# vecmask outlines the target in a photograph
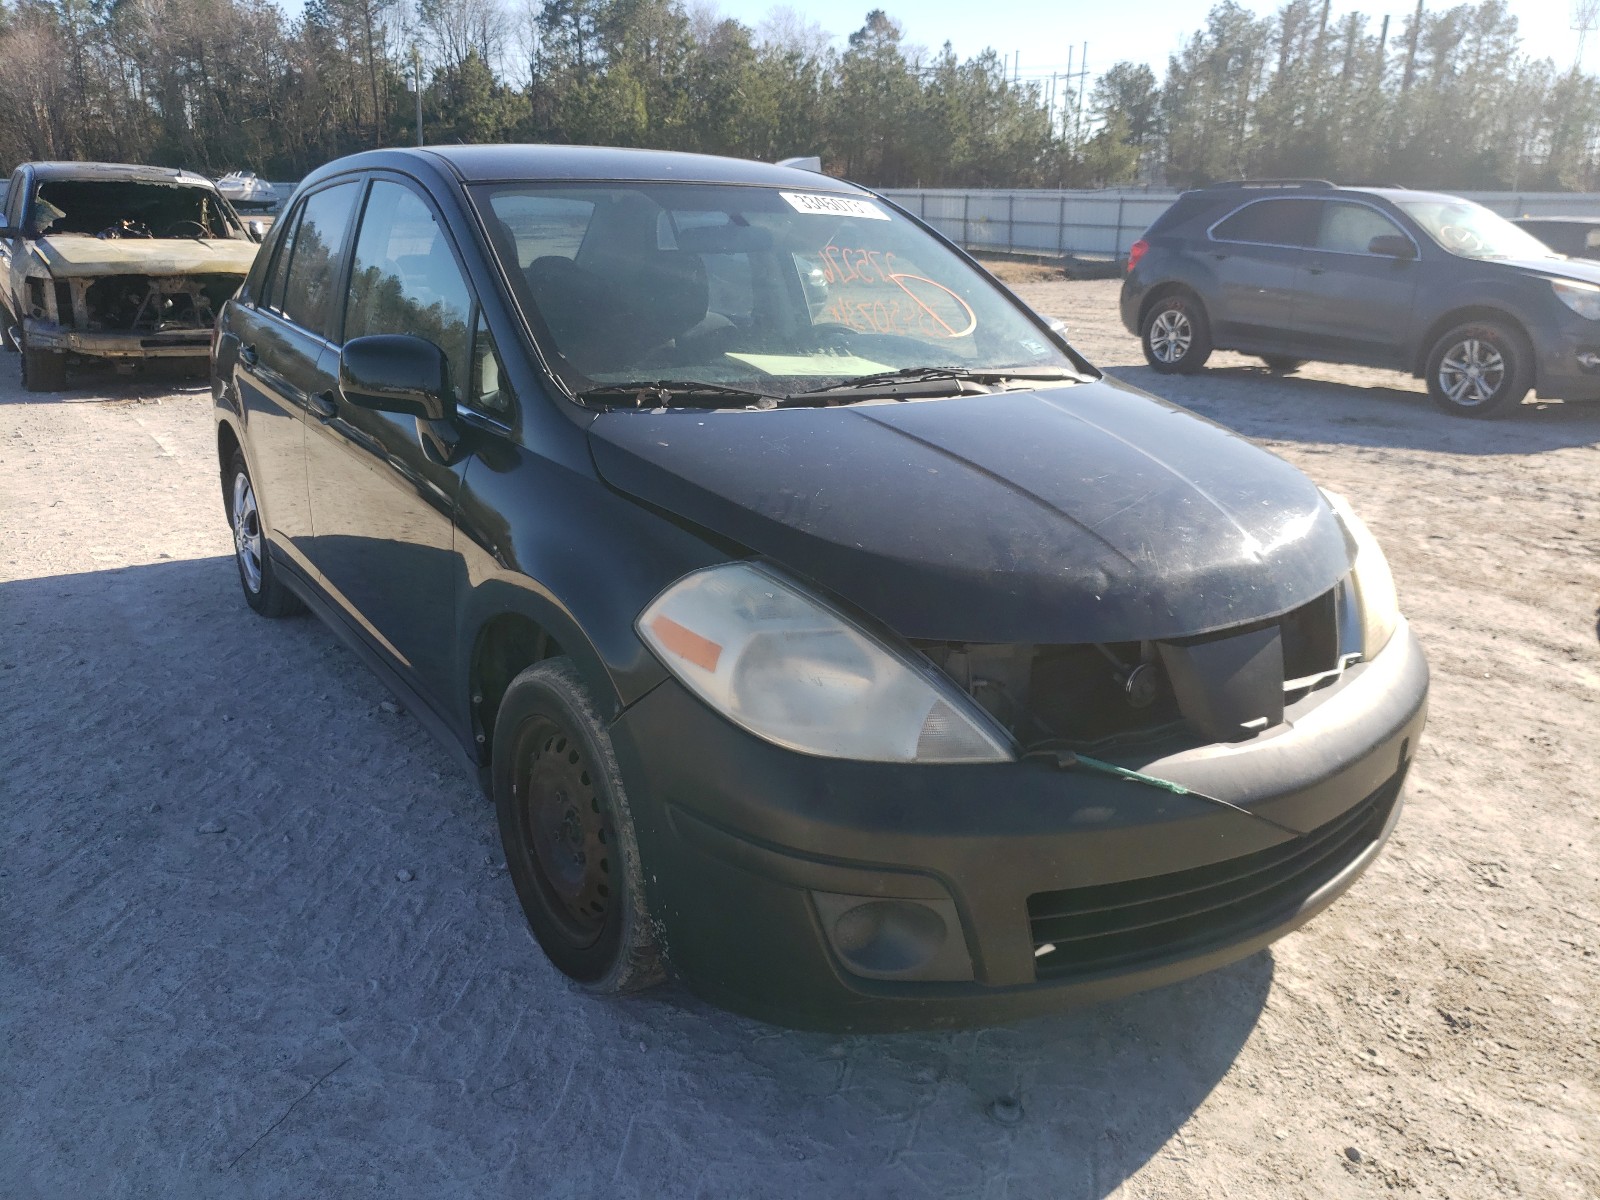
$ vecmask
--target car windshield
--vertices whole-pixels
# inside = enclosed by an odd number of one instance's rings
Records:
[[[245,240],[249,236],[210,187],[191,184],[98,179],[51,179],[39,183],[32,205],[32,233],[38,236],[77,234],[103,238],[195,238]]]
[[[757,187],[684,184],[569,185],[483,184],[473,195],[500,258],[550,360],[574,391],[670,379],[655,395],[681,394],[699,384],[775,397],[808,392],[884,373],[931,368],[1002,375],[1008,370],[1066,377],[1089,368],[1065,352],[986,278],[904,216],[867,197]]]
[[[1395,203],[1410,216],[1444,249],[1459,256],[1475,259],[1518,259],[1559,257],[1543,242],[1481,205],[1459,198],[1395,199]]]

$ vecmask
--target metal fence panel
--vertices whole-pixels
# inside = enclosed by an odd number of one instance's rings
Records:
[[[1180,192],[1119,189],[1092,191],[974,189],[884,189],[883,194],[924,219],[943,234],[969,250],[1112,259],[1124,258],[1132,244],[1178,196]],[[1504,216],[1600,216],[1600,193],[1508,193],[1458,192]]]

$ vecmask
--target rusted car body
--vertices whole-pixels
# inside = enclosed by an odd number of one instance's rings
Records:
[[[65,386],[68,355],[132,361],[156,358],[206,358],[216,313],[239,286],[253,261],[258,246],[241,219],[208,179],[185,171],[134,165],[86,163],[26,163],[14,171],[5,196],[5,225],[0,230],[0,302],[7,345],[22,352],[24,384],[32,391],[53,391]]]

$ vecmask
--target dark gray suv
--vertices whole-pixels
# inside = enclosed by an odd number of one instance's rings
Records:
[[[1260,355],[1274,372],[1291,372],[1310,359],[1404,370],[1425,379],[1434,402],[1450,413],[1482,417],[1504,414],[1534,389],[1543,399],[1600,400],[1600,263],[1566,258],[1488,209],[1459,197],[1397,188],[1351,188],[1305,180],[1224,183],[1184,193],[1132,247],[1121,297],[1121,316],[1156,371],[1183,374],[1201,369],[1214,348]]]

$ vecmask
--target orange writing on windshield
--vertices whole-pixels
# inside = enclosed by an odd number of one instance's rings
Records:
[[[975,330],[978,321],[972,307],[952,289],[924,276],[897,269],[894,253],[829,244],[821,250],[823,274],[829,285],[836,290],[825,313],[827,319],[864,333],[911,334],[933,339],[949,339],[967,336]]]

